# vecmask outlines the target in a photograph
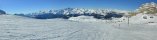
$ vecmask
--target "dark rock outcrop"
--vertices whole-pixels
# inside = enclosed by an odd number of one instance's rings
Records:
[[[0,15],[5,14],[6,14],[6,12],[2,10],[0,10]]]

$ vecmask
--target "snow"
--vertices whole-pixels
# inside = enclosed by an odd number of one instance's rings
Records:
[[[129,18],[131,23],[138,24],[149,24],[149,22],[153,22],[156,23],[157,22],[156,19],[157,21],[157,16],[153,15],[145,14],[139,13],[141,14],[137,14],[137,15],[130,18]],[[145,16],[146,19],[144,19]],[[151,17],[152,17],[152,18],[151,19]]]
[[[119,23],[112,23],[100,22],[102,21],[98,22],[82,22],[69,20],[63,19],[35,19],[18,16],[12,15],[0,15],[1,19],[0,17],[0,40],[156,40],[157,34],[156,35],[157,31],[157,27],[156,27],[157,25],[153,25],[137,24],[133,24],[133,23],[128,26],[127,22]],[[75,19],[79,18],[81,20],[82,18],[86,20],[88,19],[93,20],[93,18],[92,17],[80,16],[79,17],[75,18],[71,18],[74,19]],[[110,21],[112,21],[111,19]]]
[[[72,17],[67,20],[69,20],[73,21],[86,22],[95,22],[99,19],[96,19],[92,16],[80,16],[76,17]]]
[[[110,12],[117,12],[117,14],[120,13],[128,13],[129,11],[122,10],[114,9],[92,9],[78,8],[66,8],[64,9],[56,10],[42,11],[29,14],[30,15],[34,16],[32,15],[38,15],[47,13],[56,14],[61,14],[65,15],[74,14],[85,14],[89,13],[90,14],[95,13],[96,14],[105,15]]]
[[[61,12],[63,12],[63,14],[81,14],[90,13],[90,14],[94,13],[103,15],[107,15],[105,14],[113,11],[119,13],[127,13],[129,11],[115,9],[91,9],[79,8],[66,8],[64,9],[59,10],[57,11],[65,10]]]

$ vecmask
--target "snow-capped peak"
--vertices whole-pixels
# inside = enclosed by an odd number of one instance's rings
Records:
[[[125,13],[129,11],[116,10],[103,9],[91,9],[79,8],[64,8],[66,9],[62,9],[54,11],[55,14],[66,14],[64,15],[73,14],[80,14],[89,13],[93,13],[97,14],[106,15],[106,13],[114,11],[114,12],[121,13]]]
[[[66,18],[66,19],[70,17],[75,17],[83,15],[86,16],[94,16],[96,18],[101,19],[102,17],[102,19],[114,17],[120,17],[124,14],[125,15],[128,11],[117,10],[105,9],[92,9],[78,8],[65,8],[63,9],[56,10],[42,11],[38,12],[27,15],[25,16],[33,17],[46,18],[59,18],[57,17],[62,18]]]

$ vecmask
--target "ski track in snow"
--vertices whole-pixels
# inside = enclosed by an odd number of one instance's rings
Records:
[[[0,22],[0,40],[156,40],[157,34],[156,35],[157,31],[157,27],[149,25],[145,25],[139,24],[140,25],[134,24],[132,24],[128,27],[126,23],[121,23],[120,27],[119,25],[118,27],[118,23],[111,23],[95,22],[80,22],[72,21],[61,19],[52,19],[44,20],[34,19],[22,17],[10,15],[1,15]]]

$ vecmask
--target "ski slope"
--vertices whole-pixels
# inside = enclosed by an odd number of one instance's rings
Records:
[[[130,24],[130,26],[127,25],[127,22],[117,23],[113,22],[115,23],[98,22],[84,22],[74,21],[62,19],[35,19],[23,17],[11,15],[0,15],[0,40],[157,40],[157,29],[156,25],[137,24]]]

